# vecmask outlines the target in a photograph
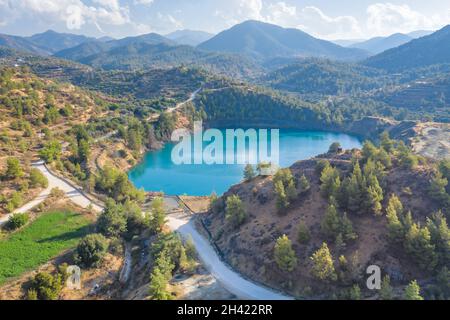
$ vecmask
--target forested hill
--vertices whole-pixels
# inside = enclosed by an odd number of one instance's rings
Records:
[[[315,59],[307,59],[282,67],[263,76],[260,82],[262,84],[267,84],[276,89],[305,94],[338,95],[350,95],[377,89],[392,83],[388,76],[382,71],[377,69],[365,67],[357,64],[349,64],[327,60]]]
[[[416,290],[427,299],[446,299],[450,297],[449,276],[450,248],[448,223],[450,203],[450,188],[446,179],[450,177],[450,161],[444,161],[438,164],[427,164],[415,155],[402,143],[396,143],[383,134],[380,147],[367,142],[362,149],[343,152],[338,144],[331,145],[329,152],[314,159],[299,161],[289,168],[280,170],[273,176],[257,176],[255,169],[247,168],[246,180],[234,186],[220,198],[212,197],[212,207],[202,220],[209,230],[215,244],[229,263],[240,272],[254,280],[259,281],[288,293],[300,299],[379,299],[386,300],[408,298],[408,286],[420,287]],[[378,265],[382,271],[383,277],[382,290],[368,290],[365,285],[367,277],[366,270],[369,265]]]

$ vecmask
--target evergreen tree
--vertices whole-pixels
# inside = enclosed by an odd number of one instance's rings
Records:
[[[357,239],[358,235],[354,232],[353,227],[353,225],[350,219],[348,218],[347,213],[344,212],[340,222],[340,232],[342,235],[344,240],[346,241],[353,240]]]
[[[407,252],[412,255],[417,262],[420,267],[425,270],[432,271],[436,266],[437,262],[437,258],[435,250],[435,246],[431,243],[431,236],[429,231],[427,227],[422,227],[414,222],[407,232],[405,236],[405,240],[404,245]]]
[[[432,242],[436,248],[436,252],[438,256],[439,264],[444,266],[446,265],[450,265],[450,230],[447,224],[447,221],[445,217],[442,212],[437,212],[427,219],[427,227],[430,232]]]
[[[398,216],[402,216],[404,211],[403,206],[400,200],[397,196],[393,194],[389,200],[388,205],[386,211],[387,215],[389,235],[390,239],[394,242],[400,241],[403,238],[405,230]]]
[[[417,282],[418,281],[414,280],[405,288],[404,295],[404,299],[407,300],[424,300],[422,296],[420,294],[420,287]]]
[[[274,254],[275,260],[279,268],[284,271],[291,272],[294,270],[297,265],[297,258],[295,252],[292,248],[292,243],[286,235],[281,236],[283,237],[278,238],[274,250]]]
[[[246,181],[250,181],[251,180],[256,176],[255,171],[252,165],[251,164],[247,164],[244,170],[244,178]]]
[[[366,182],[364,178],[358,161],[357,163],[356,161],[353,171],[351,175],[348,179],[345,188],[345,193],[348,198],[346,202],[348,210],[352,212],[362,214],[362,208],[364,197],[364,191],[366,188]]]
[[[383,277],[381,284],[381,288],[379,292],[381,300],[392,300],[393,296],[393,290],[391,285],[390,284],[390,278],[387,274],[385,277]]]
[[[151,210],[150,229],[155,233],[160,233],[162,230],[166,222],[166,213],[164,207],[164,202],[163,198],[159,197],[156,197],[152,202],[151,206]]]
[[[373,213],[376,215],[382,215],[382,206],[381,202],[382,202],[384,198],[382,189],[379,184],[378,180],[376,176],[372,174],[367,180],[367,189],[365,198],[366,198],[365,204],[368,211]]]
[[[118,204],[112,199],[108,199],[106,202],[105,208],[98,218],[97,223],[97,228],[100,233],[105,236],[113,238],[115,237],[119,237],[126,232],[127,223],[125,215],[123,209],[122,205]]]
[[[320,280],[325,281],[334,281],[338,278],[335,271],[333,259],[331,254],[326,243],[323,243],[321,248],[316,251],[310,258],[313,264],[312,271],[313,276]]]
[[[338,234],[340,230],[340,219],[336,208],[334,204],[330,204],[327,209],[325,215],[324,219],[322,220],[321,227],[322,231],[327,237],[331,238],[335,238]]]
[[[310,183],[308,179],[307,179],[305,175],[302,175],[299,181],[299,183],[300,193],[303,194],[310,190]]]
[[[447,178],[443,176],[443,174],[439,171],[437,171],[434,176],[430,182],[429,192],[430,196],[431,197],[440,203],[445,206],[450,206],[450,196],[447,191],[447,188],[449,184],[449,182]]]
[[[311,237],[310,231],[304,222],[300,222],[298,228],[297,236],[299,244],[306,244],[310,241]]]
[[[281,181],[277,181],[276,183],[275,181],[275,187],[276,203],[276,207],[278,212],[282,212],[287,209],[290,204],[287,196],[282,182]]]
[[[339,170],[331,166],[326,166],[323,170],[320,178],[321,184],[321,191],[324,197],[328,198],[331,196],[336,197],[338,191],[340,187],[341,182],[340,179],[340,175]]]
[[[360,288],[358,284],[356,284],[352,286],[350,290],[349,295],[350,300],[361,300],[361,292]]]
[[[376,157],[378,153],[378,149],[376,147],[372,142],[368,141],[367,141],[365,142],[364,142],[362,150],[363,161],[366,162],[371,158],[375,158]]]
[[[247,217],[247,214],[243,204],[241,200],[238,195],[233,195],[229,197],[228,196],[226,203],[226,212],[225,216],[227,221],[232,224],[235,228],[238,227],[244,223]]]
[[[172,298],[171,294],[167,290],[168,281],[165,276],[161,271],[159,268],[154,268],[154,269],[151,274],[150,279],[149,293],[153,300],[171,300]]]
[[[293,180],[290,180],[286,188],[286,195],[288,199],[289,202],[291,202],[295,201],[298,196],[298,193],[295,184]]]
[[[390,134],[386,131],[382,133],[380,139],[380,144],[383,149],[388,153],[391,153],[394,149],[394,141],[390,139],[389,135]]]

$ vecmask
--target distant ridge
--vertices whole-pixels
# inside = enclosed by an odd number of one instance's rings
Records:
[[[410,68],[423,67],[438,64],[450,63],[450,25],[449,25],[430,35],[413,40],[399,47],[391,49],[370,58],[363,63],[368,66],[387,70],[393,72],[401,71]]]

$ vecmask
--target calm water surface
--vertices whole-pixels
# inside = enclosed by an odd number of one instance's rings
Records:
[[[149,152],[144,156],[143,161],[129,172],[129,177],[136,187],[143,188],[147,191],[161,191],[169,195],[180,195],[185,194],[197,196],[210,195],[213,191],[220,195],[229,189],[233,185],[239,183],[243,177],[244,165],[175,165],[171,159],[171,154],[174,144],[170,143],[160,150]],[[344,149],[359,148],[361,144],[358,138],[345,134],[310,131],[280,130],[280,163],[281,167],[287,167],[299,160],[304,160],[326,152],[333,142],[340,142]]]

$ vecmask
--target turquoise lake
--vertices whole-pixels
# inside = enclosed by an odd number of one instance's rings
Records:
[[[205,196],[215,192],[220,195],[227,191],[231,186],[240,182],[243,178],[243,172],[245,165],[237,165],[217,164],[211,165],[203,164],[199,165],[185,164],[178,165],[173,163],[171,155],[175,144],[169,142],[161,150],[149,152],[145,155],[141,163],[132,169],[128,174],[130,179],[137,188],[142,188],[146,191],[161,191],[168,195],[180,195],[185,194],[195,196]],[[358,138],[345,134],[325,132],[288,130],[280,130],[279,139],[280,167],[288,167],[297,161],[311,158],[317,155],[325,153],[333,142],[339,142],[344,149],[361,148],[361,143]]]

